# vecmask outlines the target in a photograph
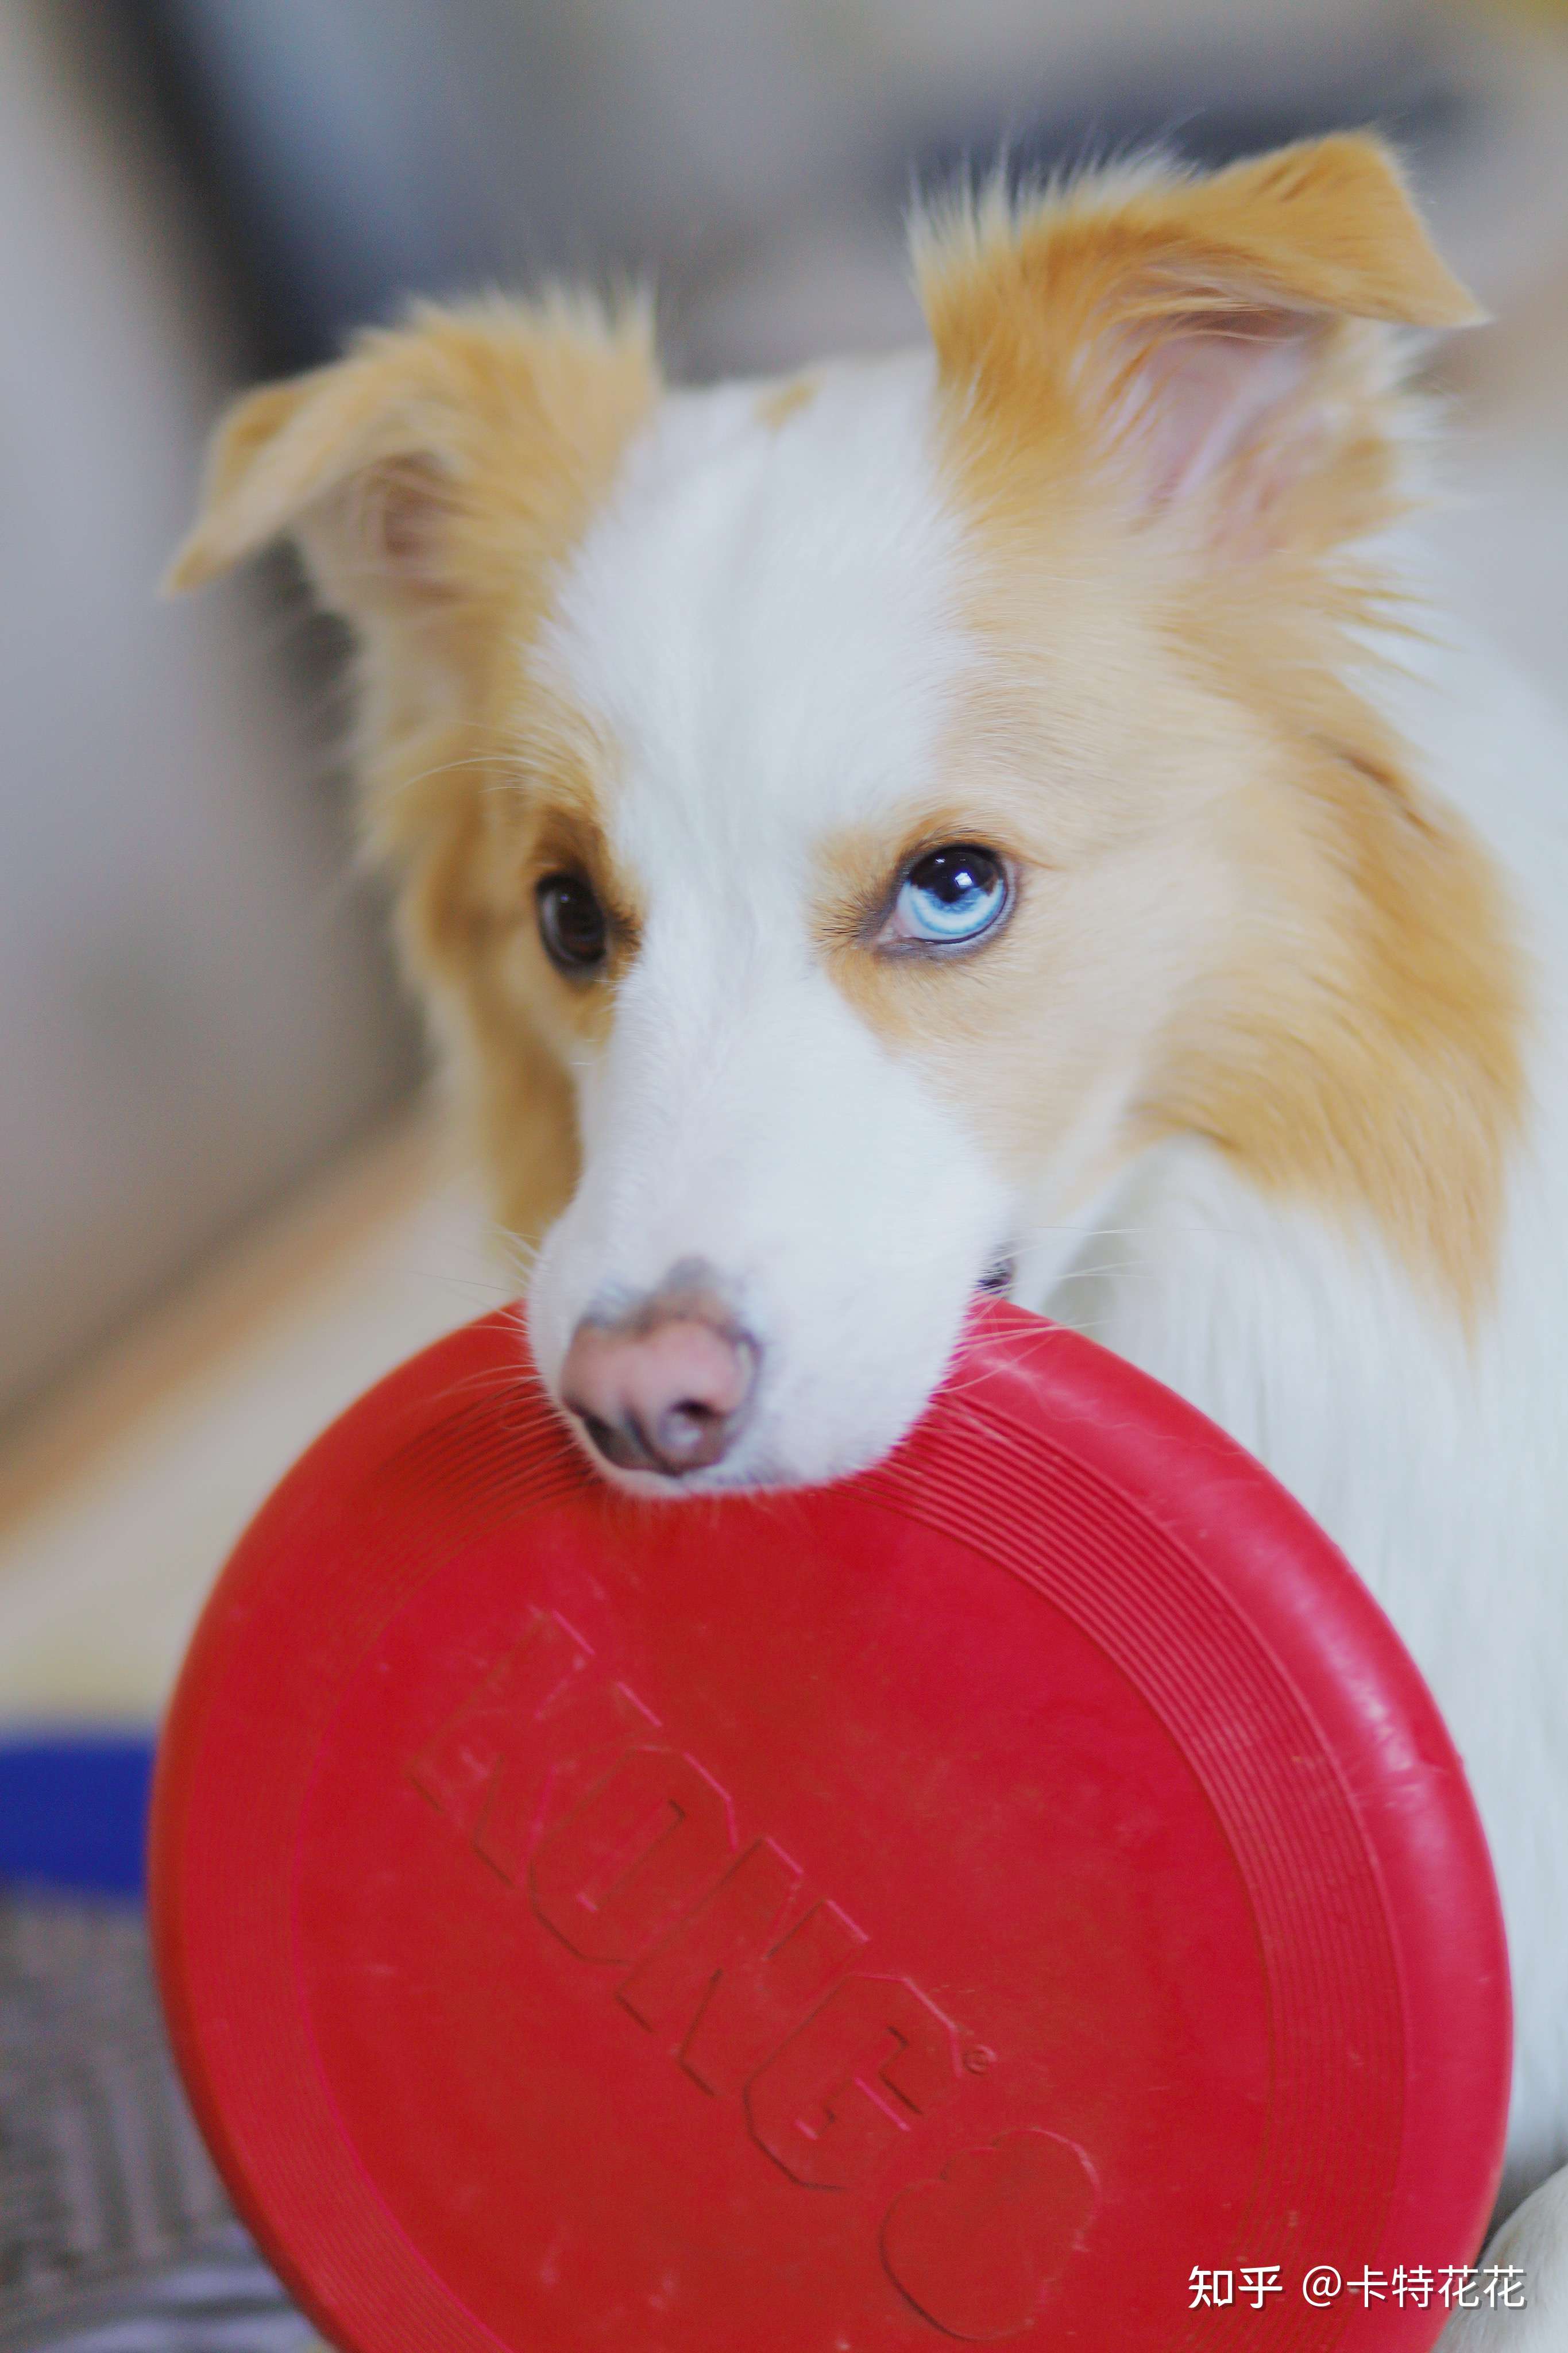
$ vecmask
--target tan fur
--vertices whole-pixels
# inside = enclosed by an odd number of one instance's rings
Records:
[[[921,1044],[1025,1174],[1066,1097],[1091,1082],[1089,1060],[1136,1037],[1138,998],[1173,1005],[1107,1147],[1112,1158],[1165,1133],[1196,1133],[1219,1144],[1255,1182],[1371,1220],[1468,1316],[1483,1295],[1497,1256],[1505,1153],[1521,1116],[1521,984],[1502,890],[1466,828],[1427,803],[1375,714],[1348,681],[1361,659],[1350,632],[1385,615],[1384,585],[1348,544],[1390,521],[1405,503],[1396,364],[1378,320],[1457,324],[1477,312],[1431,250],[1388,158],[1373,141],[1337,138],[1198,181],[1156,175],[1040,202],[1012,221],[994,196],[927,232],[919,262],[942,369],[945,461],[979,561],[967,619],[1011,685],[985,684],[952,731],[952,761],[990,740],[1014,776],[1032,776],[1071,892],[1047,872],[1028,874],[1011,936],[974,961],[931,972],[919,989]],[[1142,499],[1117,446],[1162,337],[1240,330],[1261,301],[1268,333],[1281,313],[1311,315],[1303,384],[1240,449],[1193,516]],[[1069,1004],[1076,1038],[1068,1068],[1048,1013]]]
[[[933,207],[915,227],[916,280],[945,379],[968,388],[989,417],[1010,406],[1035,420],[1043,393],[1058,395],[1110,331],[1206,314],[1271,307],[1437,328],[1474,323],[1483,313],[1432,248],[1391,155],[1374,138],[1349,134],[1289,147],[1202,178],[1154,164],[1106,172],[1016,208],[999,181],[981,194]]]
[[[630,886],[610,871],[595,798],[603,750],[576,715],[547,711],[520,691],[521,666],[550,606],[552,577],[608,489],[625,448],[658,397],[658,375],[647,314],[555,297],[535,305],[496,303],[453,311],[419,306],[404,327],[363,337],[344,363],[242,401],[216,440],[201,521],[173,571],[173,586],[194,586],[284,531],[299,536],[324,598],[355,623],[362,660],[361,757],[368,839],[403,876],[400,929],[405,953],[454,1058],[504,1223],[527,1242],[537,1238],[571,1196],[579,1163],[572,1086],[565,1065],[575,1039],[604,1029],[603,994],[573,987],[552,970],[536,936],[532,883],[552,862],[582,865],[620,913],[623,953],[636,937]]]

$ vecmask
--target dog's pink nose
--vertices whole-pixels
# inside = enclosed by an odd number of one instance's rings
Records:
[[[757,1357],[756,1345],[731,1323],[716,1302],[688,1293],[651,1299],[631,1316],[613,1324],[584,1318],[573,1336],[562,1371],[562,1402],[579,1420],[597,1452],[619,1468],[651,1472],[672,1478],[713,1465],[728,1451],[753,1386]]]

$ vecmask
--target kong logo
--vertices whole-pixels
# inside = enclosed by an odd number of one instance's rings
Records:
[[[597,1672],[592,1648],[559,1616],[542,1612],[408,1767],[415,1787],[468,1840],[480,1862],[525,1895],[541,1925],[582,1961],[616,1972],[615,2000],[704,2092],[735,2102],[754,2146],[793,2181],[811,2190],[853,2190],[907,2156],[906,2177],[880,2225],[880,2262],[909,2306],[946,2336],[984,2342],[1026,2330],[1092,2220],[1097,2188],[1086,2157],[1071,2143],[1037,2126],[1005,2134],[921,2179],[921,2126],[990,2071],[993,2053],[965,2042],[955,2025],[909,1978],[858,1967],[869,1937],[835,1902],[804,1899],[802,1870],[770,1837],[740,1838],[730,1797],[700,1761],[666,1738],[657,1715],[625,1685]]]

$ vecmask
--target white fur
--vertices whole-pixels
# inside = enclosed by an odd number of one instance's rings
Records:
[[[1531,1137],[1513,1171],[1500,1301],[1474,1346],[1415,1292],[1370,1231],[1357,1242],[1301,1209],[1269,1205],[1199,1143],[1157,1148],[1090,1208],[1068,1214],[1069,1169],[1026,1203],[996,1177],[952,1111],[860,1020],[821,966],[805,904],[809,853],[822,834],[920,796],[963,666],[962,548],[938,493],[929,440],[930,364],[912,360],[836,372],[787,433],[760,426],[745,389],[672,399],[569,572],[539,659],[545,675],[609,722],[625,764],[611,811],[616,847],[647,898],[646,944],[619,997],[610,1047],[580,1074],[586,1173],[542,1255],[531,1314],[542,1368],[553,1380],[576,1317],[697,1257],[721,1270],[765,1347],[760,1412],[738,1451],[703,1483],[819,1479],[874,1458],[905,1429],[939,1378],[973,1287],[992,1252],[1024,1235],[1017,1296],[1090,1332],[1195,1401],[1268,1462],[1347,1550],[1424,1668],[1468,1762],[1502,1882],[1515,1968],[1518,2052],[1507,2195],[1515,2200],[1568,2158],[1568,1457],[1562,1398],[1568,1308],[1568,989],[1559,939],[1568,899],[1564,732],[1556,718],[1477,649],[1443,647],[1381,690],[1428,784],[1468,815],[1511,881],[1536,967]],[[1561,2183],[1529,2222],[1542,2309],[1568,2303]],[[1548,2338],[1497,2313],[1498,2343],[1528,2353]],[[1464,2353],[1489,2343],[1486,2315],[1465,2319]]]
[[[954,525],[943,517],[925,446],[931,363],[902,360],[833,372],[795,432],[774,436],[756,422],[753,394],[738,388],[674,397],[565,580],[538,661],[546,677],[613,728],[624,769],[610,811],[614,846],[647,895],[645,942],[621,992],[609,1051],[579,1082],[585,1171],[573,1205],[548,1238],[531,1290],[531,1332],[545,1377],[555,1377],[577,1317],[590,1307],[653,1288],[675,1265],[699,1259],[717,1267],[764,1348],[757,1404],[741,1448],[704,1479],[707,1485],[824,1479],[875,1458],[900,1435],[938,1383],[975,1281],[1008,1235],[1011,1199],[939,1098],[854,1015],[822,968],[808,925],[809,853],[834,826],[902,802],[925,785],[963,647],[946,617],[959,553]]]

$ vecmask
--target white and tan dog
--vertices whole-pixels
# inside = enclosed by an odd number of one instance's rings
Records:
[[[1502,1876],[1516,1971],[1518,2052],[1508,2199],[1544,2186],[1510,2226],[1531,2306],[1456,2320],[1450,2340],[1532,2353],[1567,2346],[1568,1957],[1568,1266],[1567,737],[1484,653],[1445,638],[1424,607],[1404,522],[1423,422],[1399,386],[1407,331],[1467,324],[1475,308],[1431,249],[1389,155],[1372,139],[1342,136],[1200,178],[1148,165],[1011,206],[999,191],[928,214],[914,238],[931,348],[772,384],[667,390],[644,315],[570,300],[417,311],[315,375],[253,395],[223,430],[183,584],[292,532],[362,644],[367,824],[402,876],[404,943],[467,1086],[506,1226],[539,1249],[529,1314],[540,1368],[608,1474],[649,1493],[827,1479],[888,1450],[941,1381],[975,1287],[989,1281],[1122,1351],[1209,1411],[1268,1463],[1348,1550],[1426,1669],[1467,1757]]]

